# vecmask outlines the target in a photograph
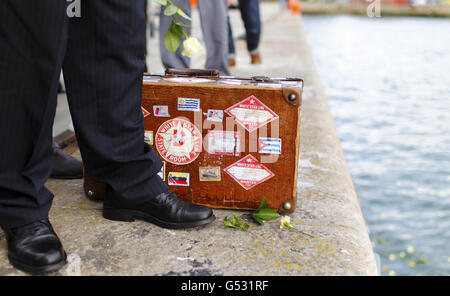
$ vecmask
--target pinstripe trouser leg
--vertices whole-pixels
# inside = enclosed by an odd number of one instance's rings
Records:
[[[51,172],[52,158],[52,126],[56,109],[57,87],[66,41],[66,1],[43,0],[39,1],[15,0],[0,0],[0,227],[11,228],[27,224],[47,217],[54,196],[44,185]]]
[[[108,184],[107,199],[121,199],[133,204],[169,189],[156,175],[163,164],[153,150],[144,143],[144,123],[140,107],[145,45],[145,21],[142,1],[114,0],[82,1],[81,18],[66,19],[66,1],[44,0],[37,1],[17,0],[0,0],[0,213],[0,225],[5,228],[17,227],[47,217],[53,196],[44,185],[51,171],[52,157],[52,128],[56,107],[57,85],[62,63],[64,58],[64,70],[70,109],[86,169],[94,179]]]

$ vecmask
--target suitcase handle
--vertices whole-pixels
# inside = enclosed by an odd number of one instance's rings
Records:
[[[255,76],[251,77],[251,79],[253,82],[274,82],[270,77],[264,76]]]
[[[218,70],[210,69],[188,69],[190,68],[183,69],[179,69],[169,68],[165,70],[165,75],[168,76],[177,76],[198,77],[210,77],[219,78],[220,74]]]

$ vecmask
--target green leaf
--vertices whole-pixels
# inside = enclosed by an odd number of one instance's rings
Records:
[[[239,226],[234,225],[231,220],[227,217],[226,216],[223,222],[225,226],[235,228],[239,228]]]
[[[235,228],[240,228],[246,231],[248,230],[250,226],[246,223],[244,223],[241,221],[239,219],[234,213],[231,218],[225,217],[223,222],[225,226]]]
[[[253,213],[254,218],[255,216],[258,217],[260,219],[268,221],[271,220],[276,219],[280,217],[280,214],[276,211],[273,209],[269,208],[265,208]]]
[[[183,28],[179,25],[178,25],[173,20],[169,28],[169,31],[179,38],[180,37],[183,35]]]
[[[192,21],[192,18],[188,15],[181,9],[179,8],[176,12],[177,15],[186,19],[190,21]]]
[[[190,26],[180,21],[174,17],[173,20],[174,23],[180,26],[187,28]]]
[[[167,5],[167,0],[152,0],[158,4],[162,5],[163,6]]]
[[[164,41],[164,43],[167,49],[173,53],[179,48],[180,44],[180,40],[179,36],[178,36],[169,30],[165,36]]]
[[[240,226],[239,221],[236,215],[234,214],[232,214],[232,222],[233,224],[239,226],[239,224]]]
[[[257,212],[261,210],[262,209],[266,208],[267,204],[267,200],[265,197],[261,202],[259,206],[256,211]]]
[[[264,221],[260,219],[257,215],[254,214],[256,213],[252,213],[252,216],[255,221],[261,225],[265,224],[264,223]]]
[[[252,217],[256,220],[255,221],[262,225],[264,224],[264,220],[269,221],[280,217],[280,214],[275,210],[270,208],[266,208],[267,204],[267,200],[265,197],[261,202],[259,206],[256,211],[252,213]]]
[[[164,11],[164,15],[169,16],[171,16],[175,14],[180,9],[175,5],[171,4],[167,6]]]
[[[421,257],[423,258],[418,258],[420,259],[416,260],[416,264],[426,264],[428,261],[429,260],[425,257]]]

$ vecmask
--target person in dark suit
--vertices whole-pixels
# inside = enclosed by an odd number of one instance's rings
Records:
[[[0,225],[5,231],[8,248],[8,259],[13,266],[30,273],[41,273],[57,270],[66,263],[66,256],[61,242],[53,230],[48,218],[48,213],[52,203],[53,195],[44,185],[52,170],[52,126],[55,113],[58,82],[61,68],[63,69],[69,105],[78,142],[87,174],[93,179],[107,184],[103,212],[104,218],[122,221],[144,220],[168,228],[185,228],[208,224],[215,219],[211,209],[181,201],[157,175],[163,163],[149,145],[144,143],[144,123],[141,108],[142,77],[144,70],[145,36],[145,18],[142,0],[111,0],[81,1],[81,17],[68,18],[67,1],[43,0],[38,1],[18,0],[0,0]]]
[[[52,142],[53,154],[53,159],[52,170],[50,176],[51,178],[64,180],[71,179],[81,179],[83,176],[83,169],[82,162],[68,154],[62,149],[60,147],[56,142]]]

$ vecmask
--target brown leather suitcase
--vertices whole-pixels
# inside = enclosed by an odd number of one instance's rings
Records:
[[[142,109],[145,121],[145,141],[152,146],[165,163],[160,175],[173,191],[183,200],[216,208],[245,209],[256,209],[265,197],[268,201],[267,206],[282,213],[294,212],[296,204],[297,168],[299,158],[300,114],[303,80],[296,78],[279,78],[257,77],[248,78],[220,77],[216,70],[168,69],[164,75],[144,75]],[[102,199],[106,186],[96,182],[84,175],[85,194],[92,199]]]

